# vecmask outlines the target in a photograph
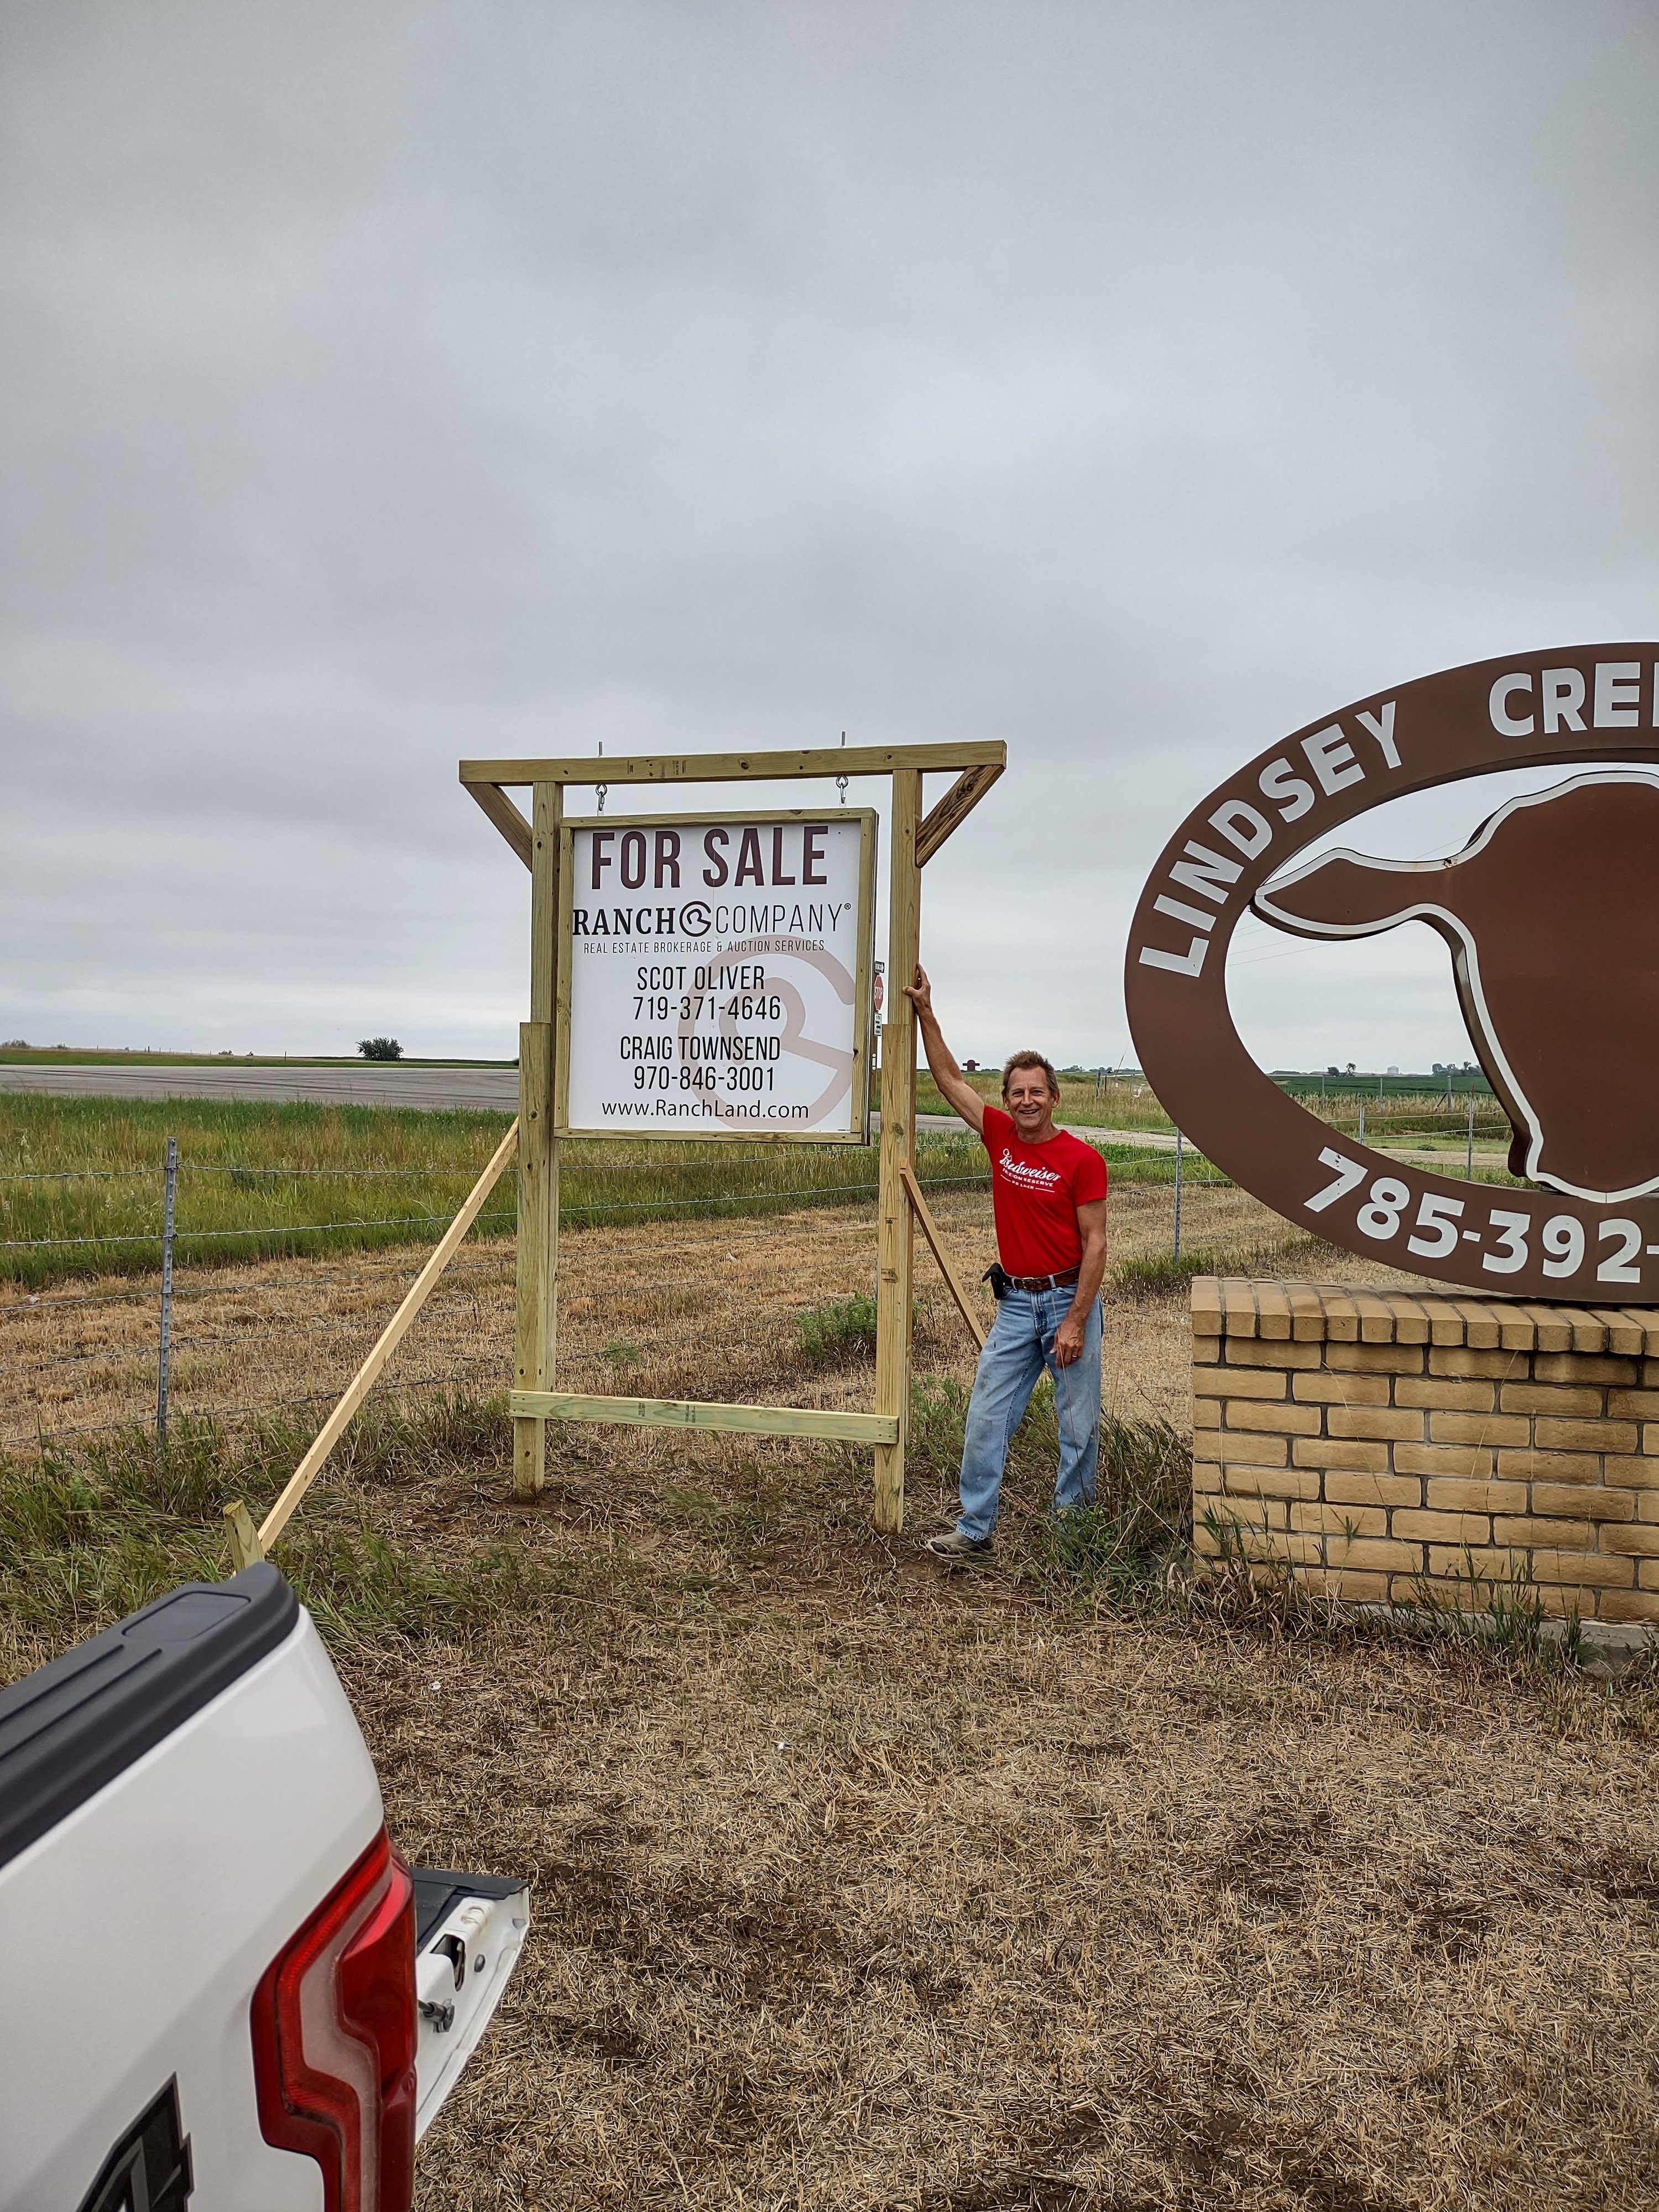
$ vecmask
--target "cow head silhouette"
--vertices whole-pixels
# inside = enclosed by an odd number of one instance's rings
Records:
[[[1547,792],[1513,800],[1489,817],[1462,851],[1442,861],[1402,862],[1336,851],[1262,888],[1252,902],[1262,918],[1292,933],[1324,939],[1368,936],[1415,919],[1432,926],[1449,944],[1462,1008],[1479,1059],[1511,1121],[1510,1170],[1582,1198],[1622,1200],[1659,1188],[1659,780],[1637,771],[1605,771],[1578,775]]]

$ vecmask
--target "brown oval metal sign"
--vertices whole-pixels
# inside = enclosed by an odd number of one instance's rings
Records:
[[[1165,848],[1137,904],[1126,963],[1127,1010],[1142,1070],[1176,1125],[1220,1168],[1286,1218],[1355,1252],[1476,1291],[1603,1305],[1659,1304],[1659,777],[1624,763],[1659,763],[1659,643],[1576,647],[1482,662],[1415,680],[1311,724],[1246,766],[1189,815]],[[1228,944],[1244,911],[1300,936],[1343,940],[1422,920],[1445,939],[1471,1042],[1515,1132],[1510,1165],[1538,1188],[1513,1188],[1451,1179],[1352,1142],[1295,1103],[1249,1057],[1233,1024],[1224,986]],[[1567,772],[1555,787],[1471,817],[1468,842],[1449,860],[1407,864],[1344,849],[1295,867],[1297,856],[1329,831],[1399,795],[1504,769],[1560,764]]]

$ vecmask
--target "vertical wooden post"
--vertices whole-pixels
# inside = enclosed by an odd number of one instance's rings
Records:
[[[543,1390],[552,1388],[556,1344],[559,1149],[551,1134],[555,1123],[555,1017],[558,985],[558,872],[563,790],[556,784],[538,783],[534,787],[532,864],[531,1020],[520,1025],[516,1388]],[[538,1494],[545,1480],[545,1420],[523,1418],[514,1423],[514,1493],[522,1500]]]
[[[157,1443],[165,1449],[167,1442],[175,1239],[178,1152],[177,1136],[168,1135],[165,1145],[163,1230],[161,1257],[161,1310],[158,1356],[157,1406]]]
[[[922,776],[919,771],[900,770],[893,775],[890,846],[888,990],[881,1053],[876,1412],[898,1418],[897,1442],[875,1447],[874,1522],[878,1531],[898,1534],[903,1527],[905,1457],[908,1416],[914,1224],[902,1170],[914,1161],[915,1028],[914,1008],[902,988],[912,981],[919,953],[920,872],[916,860],[916,835],[921,812]]]
[[[528,1021],[520,1024],[517,1241],[517,1326],[515,1388],[541,1389],[548,1387],[544,1354],[546,1335],[547,1199],[552,1119],[550,1091],[552,1024]],[[538,1494],[544,1482],[545,1422],[522,1417],[514,1421],[514,1495],[521,1500]]]
[[[558,1116],[559,1052],[568,1030],[560,1027],[559,1000],[568,1000],[569,983],[561,956],[561,854],[564,791],[562,785],[543,783],[533,787],[532,915],[538,908],[543,918],[532,965],[532,1016],[552,1025],[548,1055],[549,1127],[556,1126]],[[550,1135],[546,1141],[544,1190],[541,1359],[547,1389],[553,1388],[556,1365],[560,1210],[560,1143]]]

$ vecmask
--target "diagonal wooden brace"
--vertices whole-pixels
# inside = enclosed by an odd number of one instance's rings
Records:
[[[533,833],[532,824],[498,783],[469,782],[465,785],[485,814],[528,868],[532,866]]]
[[[988,762],[968,767],[924,817],[918,828],[915,846],[915,864],[921,868],[933,856],[1004,772],[1001,762]]]
[[[263,1558],[288,1522],[434,1286],[517,1149],[519,1122],[515,1120],[445,1234],[253,1537],[252,1558]],[[240,1501],[224,1510],[237,1567],[252,1563],[244,1523],[250,1518]]]
[[[912,1207],[945,1282],[979,1351],[984,1348],[987,1335],[946,1255],[939,1229],[926,1202],[909,1163],[900,1164],[899,1175]]]
[[[233,1565],[233,1571],[238,1572],[265,1558],[264,1551],[245,1502],[238,1498],[223,1508]]]

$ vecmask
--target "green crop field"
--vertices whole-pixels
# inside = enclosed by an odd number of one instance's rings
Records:
[[[73,1276],[148,1272],[159,1263],[165,1139],[173,1133],[180,1145],[176,1247],[181,1265],[435,1242],[502,1136],[504,1116],[474,1111],[430,1112],[351,1106],[0,1097],[0,1277],[36,1287]],[[573,1225],[750,1212],[817,1203],[843,1205],[876,1195],[878,1152],[872,1147],[586,1141],[564,1146],[561,1218]],[[986,1158],[976,1139],[926,1131],[917,1149],[923,1187],[984,1182]],[[1168,1181],[1173,1159],[1110,1146],[1104,1153],[1119,1181]],[[489,1200],[475,1234],[500,1234],[514,1225],[514,1185],[508,1176]],[[1227,1180],[1192,1154],[1185,1172],[1194,1183]]]
[[[1453,1100],[1429,1078],[1335,1078],[1280,1074],[1273,1079],[1290,1097],[1337,1129],[1356,1134],[1363,1107],[1367,1135],[1380,1143],[1415,1142],[1420,1138],[1452,1146],[1466,1141],[1469,1108],[1473,1104],[1477,1147],[1508,1146],[1509,1123],[1484,1077],[1455,1076]],[[1110,1076],[1097,1085],[1095,1077],[1060,1071],[1060,1102],[1054,1118],[1063,1125],[1172,1133],[1174,1123],[1143,1078]],[[925,1069],[918,1077],[917,1109],[920,1113],[942,1114],[951,1110]],[[994,1101],[1000,1097],[1000,1072],[982,1069],[966,1078],[983,1097]]]
[[[1172,1132],[1170,1118],[1142,1079],[1108,1079],[1098,1097],[1093,1076],[1079,1078],[1062,1072],[1060,1078],[1061,1099],[1054,1118],[1062,1124],[1094,1127]],[[924,1068],[919,1073],[916,1104],[919,1114],[939,1114],[951,1111]],[[1000,1097],[1000,1070],[975,1072],[966,1078],[985,1099],[994,1102]]]

